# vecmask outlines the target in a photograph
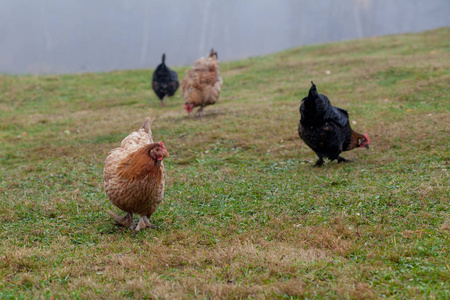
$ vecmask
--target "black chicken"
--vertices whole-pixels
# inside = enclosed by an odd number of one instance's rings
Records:
[[[312,86],[310,89],[308,96],[303,99],[300,108],[301,119],[299,124],[298,131],[300,138],[318,155],[319,159],[314,166],[323,166],[325,156],[332,161],[336,159],[340,162],[344,162],[349,161],[339,155],[341,152],[351,150],[357,147],[364,147],[369,148],[369,138],[367,134],[363,135],[352,130],[350,126],[348,114],[346,110],[332,106],[328,98],[324,95],[318,93],[315,85],[311,80]]]
[[[170,97],[174,95],[179,86],[179,83],[177,73],[166,66],[165,61],[165,54],[163,54],[161,64],[157,66],[153,74],[152,81],[152,87],[155,93],[161,101],[162,106],[165,106],[165,100],[166,96]]]

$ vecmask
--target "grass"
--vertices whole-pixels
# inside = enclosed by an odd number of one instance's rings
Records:
[[[440,298],[450,298],[450,195],[448,170],[450,162],[449,90],[450,74],[450,27],[421,33],[381,37],[296,48],[273,55],[220,64],[224,85],[219,103],[206,109],[203,120],[186,116],[179,91],[164,109],[150,89],[151,69],[54,76],[0,76],[0,196],[0,299],[103,298],[160,299],[225,298],[328,298]],[[105,211],[113,208],[104,193],[102,180],[103,164],[108,151],[118,146],[122,139],[141,125],[147,115],[152,118],[154,139],[163,140],[171,155],[165,162],[167,175],[165,199],[151,219],[157,228],[137,233],[115,227]],[[298,137],[299,105],[309,88],[311,79],[316,83],[319,91],[329,96],[333,104],[348,110],[355,130],[370,134],[371,150],[356,150],[343,154],[354,162],[347,164],[327,163],[323,168],[311,168],[317,157]],[[174,68],[183,78],[185,67]]]

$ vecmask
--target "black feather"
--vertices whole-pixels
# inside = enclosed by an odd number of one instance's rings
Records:
[[[161,64],[157,66],[153,74],[152,79],[152,87],[155,93],[161,101],[166,95],[170,97],[174,95],[179,86],[179,83],[177,73],[166,66],[165,61],[165,54],[163,54]]]
[[[318,93],[315,84],[311,81],[312,85],[307,96],[303,99],[299,110],[301,117],[298,130],[299,135],[310,148],[318,155],[319,159],[317,165],[323,164],[323,158],[328,158],[332,160],[339,158],[339,154],[347,149],[351,139],[352,130],[350,126],[348,114],[346,110],[332,106],[328,98],[324,95]]]

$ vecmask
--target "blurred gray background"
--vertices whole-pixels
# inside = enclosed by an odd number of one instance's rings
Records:
[[[166,52],[168,65],[190,65],[199,57],[205,55],[212,46],[217,50],[221,61],[233,60],[270,53],[302,45],[381,35],[421,31],[450,25],[450,0],[229,0],[225,1],[209,0],[0,0],[0,73],[20,74],[68,73],[144,68],[154,68],[160,61],[162,52]]]

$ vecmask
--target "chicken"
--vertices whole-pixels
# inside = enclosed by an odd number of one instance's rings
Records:
[[[119,216],[111,211],[107,212],[121,225],[137,231],[151,226],[149,219],[163,199],[164,195],[165,177],[163,158],[170,155],[162,142],[154,143],[152,139],[151,120],[147,117],[144,124],[137,132],[133,132],[122,141],[121,146],[110,151],[106,159],[104,170],[104,185],[106,194],[112,203],[120,209],[128,213],[123,217]],[[137,227],[133,219],[133,214],[138,214],[140,217]]]
[[[153,74],[152,79],[152,87],[155,93],[161,101],[161,105],[165,107],[167,97],[172,97],[175,93],[179,86],[178,76],[176,72],[167,67],[165,63],[165,54],[163,54],[161,64],[157,66]]]
[[[212,49],[206,58],[202,57],[195,62],[192,69],[188,71],[181,83],[181,90],[182,96],[185,102],[184,107],[189,114],[196,107],[201,106],[197,111],[197,115],[201,117],[205,106],[214,104],[218,101],[223,81],[220,75],[219,68],[219,64],[217,52]]]
[[[303,99],[300,108],[301,119],[299,124],[298,131],[300,138],[318,155],[319,159],[314,166],[323,166],[325,156],[332,161],[336,159],[340,162],[345,162],[349,161],[339,155],[341,152],[351,150],[357,147],[364,147],[369,148],[370,141],[367,134],[363,135],[352,130],[350,126],[348,114],[346,110],[332,106],[328,98],[324,95],[318,93],[315,85],[312,81],[312,86],[309,91],[308,96]]]

